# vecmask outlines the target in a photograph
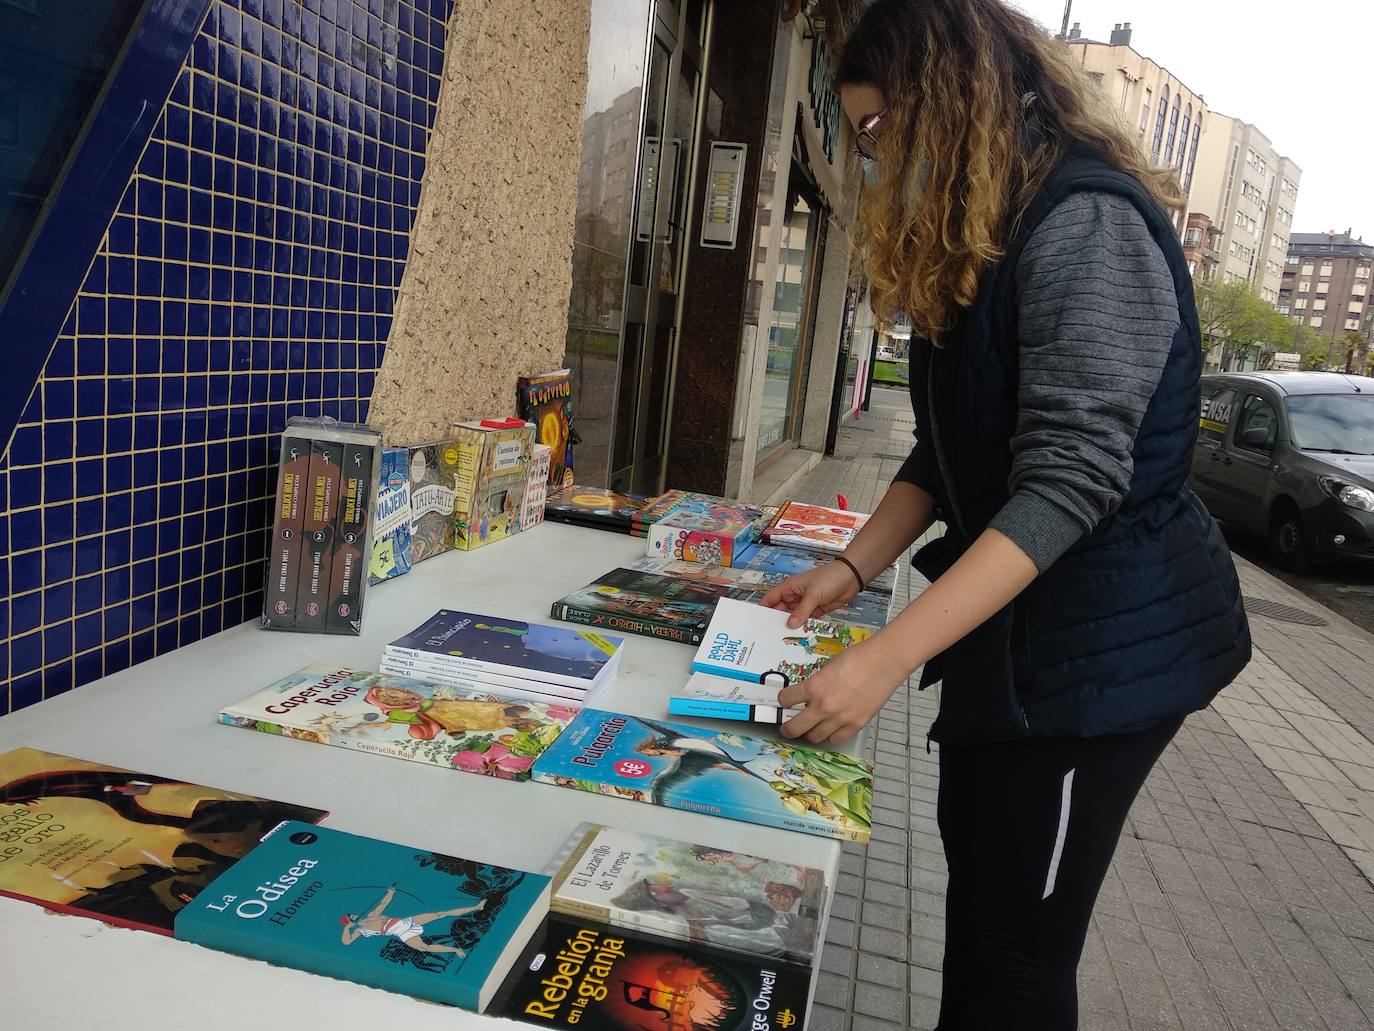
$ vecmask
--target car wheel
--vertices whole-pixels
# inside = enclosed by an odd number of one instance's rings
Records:
[[[1276,565],[1288,572],[1309,572],[1313,566],[1307,542],[1306,532],[1300,512],[1292,502],[1281,502],[1275,509],[1271,518],[1269,540],[1271,556]]]

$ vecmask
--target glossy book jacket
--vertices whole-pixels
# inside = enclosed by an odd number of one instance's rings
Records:
[[[170,936],[176,914],[253,848],[264,834],[284,820],[318,821],[325,811],[28,748],[0,753],[0,893],[60,911]]]
[[[533,780],[600,794],[844,840],[867,842],[871,830],[872,766],[856,757],[791,743],[709,730],[703,727],[585,708],[535,764]]]
[[[259,846],[176,917],[176,937],[211,948],[478,1011],[483,1009],[520,954],[521,947],[547,912],[549,877],[290,821],[269,834]]]
[[[506,698],[473,681],[461,687],[316,663],[221,711],[220,721],[228,725],[504,779],[525,780],[533,763],[575,715],[575,709]]]
[[[693,671],[761,683],[766,677],[782,686],[781,679],[794,683],[805,679],[848,647],[872,636],[873,631],[867,627],[833,620],[808,619],[798,628],[788,628],[789,613],[738,600],[723,599],[718,605],[692,665]],[[774,678],[769,674],[781,674],[781,678]]]

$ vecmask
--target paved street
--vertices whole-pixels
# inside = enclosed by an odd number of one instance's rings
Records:
[[[1270,563],[1267,546],[1264,541],[1245,533],[1227,528],[1227,538],[1235,552],[1283,581],[1300,593],[1337,613],[1369,632],[1374,634],[1374,563],[1361,564],[1321,565],[1308,574],[1291,574],[1279,570]]]
[[[1083,1031],[1299,1031],[1352,1031],[1374,1027],[1374,663],[1374,637],[1242,559],[1240,570],[1251,609],[1257,658],[1213,707],[1190,718],[1151,776],[1131,814],[1095,915],[1080,975]],[[874,755],[878,768],[874,842],[844,855],[812,1025],[818,1031],[933,1027],[938,1009],[945,873],[935,820],[936,758],[925,751],[925,736],[938,699],[911,686],[901,689],[879,718]],[[854,509],[872,510],[910,447],[912,422],[905,391],[874,390],[873,410],[841,432],[837,455],[814,470],[796,497],[824,504],[843,491]],[[908,600],[925,586],[905,570],[899,588]]]

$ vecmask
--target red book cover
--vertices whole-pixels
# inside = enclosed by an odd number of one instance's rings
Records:
[[[338,441],[312,440],[310,466],[305,503],[303,565],[297,597],[297,628],[322,629],[326,626],[326,608],[330,595],[331,558],[335,541],[335,532],[344,444]]]
[[[176,914],[206,887],[254,848],[266,833],[287,819],[316,823],[326,815],[324,811],[22,747],[0,755],[0,895],[33,902],[56,911],[171,936]]]

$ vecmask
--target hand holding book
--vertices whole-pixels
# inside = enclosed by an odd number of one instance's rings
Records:
[[[883,633],[871,639],[853,644],[804,680],[792,683],[779,692],[778,703],[781,707],[805,706],[800,712],[782,724],[780,731],[787,738],[804,738],[813,744],[842,742],[850,739],[873,719],[911,671],[902,667],[900,660],[894,662],[883,647]]]
[[[858,579],[848,566],[838,561],[830,561],[800,574],[790,577],[769,591],[759,602],[763,606],[790,612],[789,627],[796,629],[808,618],[823,618],[829,613],[852,600],[858,595],[860,588]]]

